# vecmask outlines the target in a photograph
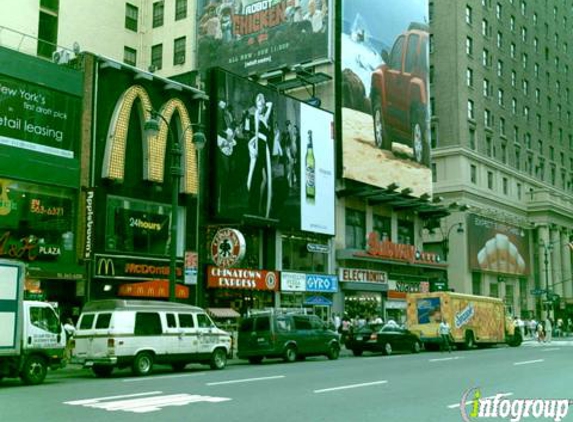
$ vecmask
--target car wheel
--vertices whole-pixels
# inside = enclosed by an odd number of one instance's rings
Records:
[[[353,355],[358,357],[362,356],[363,352],[363,350],[361,349],[352,349],[352,351]]]
[[[327,356],[329,360],[336,360],[339,358],[340,352],[340,346],[337,344],[331,344],[329,347],[329,352],[328,350]]]
[[[252,364],[260,364],[262,362],[263,358],[258,356],[256,357],[252,357],[248,358],[249,363]]]
[[[420,352],[422,347],[420,342],[419,341],[415,341],[413,344],[413,348],[412,349],[413,353],[418,353]]]
[[[23,369],[21,373],[21,378],[25,384],[30,385],[34,385],[41,384],[44,380],[47,374],[47,365],[46,361],[42,356],[32,355],[25,361]]]
[[[373,120],[375,141],[375,145],[379,148],[391,151],[392,149],[392,141],[388,137],[387,132],[385,126],[382,108],[379,97],[379,94],[376,94],[376,98],[373,104]]]
[[[187,365],[187,363],[185,362],[175,362],[171,364],[172,369],[176,372],[182,372],[185,368]]]
[[[103,378],[109,377],[112,373],[114,368],[113,366],[105,365],[95,365],[92,367],[92,371],[96,377]]]
[[[225,368],[227,361],[227,355],[225,349],[221,348],[216,348],[211,355],[210,364],[211,369],[218,370]]]
[[[383,349],[384,356],[385,355],[391,355],[392,353],[392,345],[389,343],[385,343]]]
[[[290,363],[296,361],[297,357],[297,351],[295,346],[291,345],[286,348],[286,349],[284,353],[284,361]]]
[[[134,375],[139,376],[144,376],[149,374],[152,370],[154,362],[154,359],[152,354],[148,352],[141,352],[136,356],[132,366],[132,371]]]

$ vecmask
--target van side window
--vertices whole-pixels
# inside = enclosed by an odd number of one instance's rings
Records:
[[[253,319],[249,318],[250,319],[246,319],[241,322],[239,330],[241,332],[251,332],[253,328]]]
[[[256,319],[255,327],[255,331],[270,331],[270,318],[268,317],[260,317]]]
[[[312,328],[310,320],[307,317],[293,316],[295,327],[298,330],[311,330]]]
[[[90,329],[92,328],[95,316],[95,314],[84,314],[81,319],[79,325],[79,329],[84,329],[82,330]]]
[[[142,312],[136,312],[135,323],[134,335],[155,335],[162,334],[162,329],[160,317],[158,313]]]
[[[293,327],[292,319],[290,317],[286,316],[280,316],[276,318],[277,329],[278,331],[283,332],[288,332],[292,331]]]
[[[104,329],[109,328],[110,324],[111,317],[111,313],[102,313],[98,315],[96,322],[95,328],[98,329]]]
[[[193,319],[192,314],[178,314],[179,322],[179,327],[182,328],[194,328],[194,323]]]
[[[197,320],[199,329],[200,328],[209,328],[214,326],[213,322],[210,319],[206,314],[197,314]]]
[[[169,328],[176,328],[175,314],[168,313],[166,314],[167,326]]]

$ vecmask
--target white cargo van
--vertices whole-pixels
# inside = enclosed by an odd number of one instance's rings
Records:
[[[208,315],[200,308],[184,304],[154,301],[113,299],[89,302],[84,306],[74,334],[72,362],[79,363],[91,368],[95,375],[99,377],[109,376],[115,367],[121,368],[130,367],[135,375],[148,375],[152,370],[154,363],[170,364],[175,371],[180,371],[189,363],[209,364],[213,369],[223,369],[232,351],[232,342],[230,334],[216,327]]]

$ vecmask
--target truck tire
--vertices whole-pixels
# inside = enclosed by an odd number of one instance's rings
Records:
[[[114,368],[113,366],[105,365],[95,365],[92,367],[92,371],[96,377],[102,378],[106,378],[109,377],[112,373]]]
[[[338,344],[334,343],[329,346],[328,354],[327,352],[327,358],[330,360],[336,360],[339,358],[340,352],[340,347]]]
[[[383,347],[383,354],[386,355],[391,355],[393,350],[392,347],[392,345],[388,342],[386,342]]]
[[[151,372],[153,367],[154,359],[153,355],[149,352],[140,352],[135,358],[132,365],[132,371],[134,375],[139,376],[143,376],[147,375]]]
[[[293,345],[288,345],[284,352],[283,358],[285,362],[290,363],[295,362],[297,359],[297,350],[295,346]]]
[[[25,362],[20,376],[23,382],[28,385],[34,385],[41,384],[44,380],[47,374],[48,369],[46,359],[41,356],[37,355],[32,355],[27,358]]]
[[[385,150],[392,151],[392,142],[388,135],[388,131],[386,129],[384,121],[383,112],[380,99],[380,96],[377,92],[374,97],[372,102],[373,112],[373,120],[374,130],[375,144],[377,147]]]
[[[227,361],[227,353],[225,349],[221,348],[216,348],[213,352],[211,356],[210,362],[209,364],[211,369],[216,370],[221,370],[225,368]]]

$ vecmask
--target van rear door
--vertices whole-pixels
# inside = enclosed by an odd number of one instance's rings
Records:
[[[94,313],[85,313],[81,315],[77,325],[77,328],[74,334],[75,346],[73,352],[74,359],[84,360],[91,356],[92,356],[93,330],[96,314]]]

